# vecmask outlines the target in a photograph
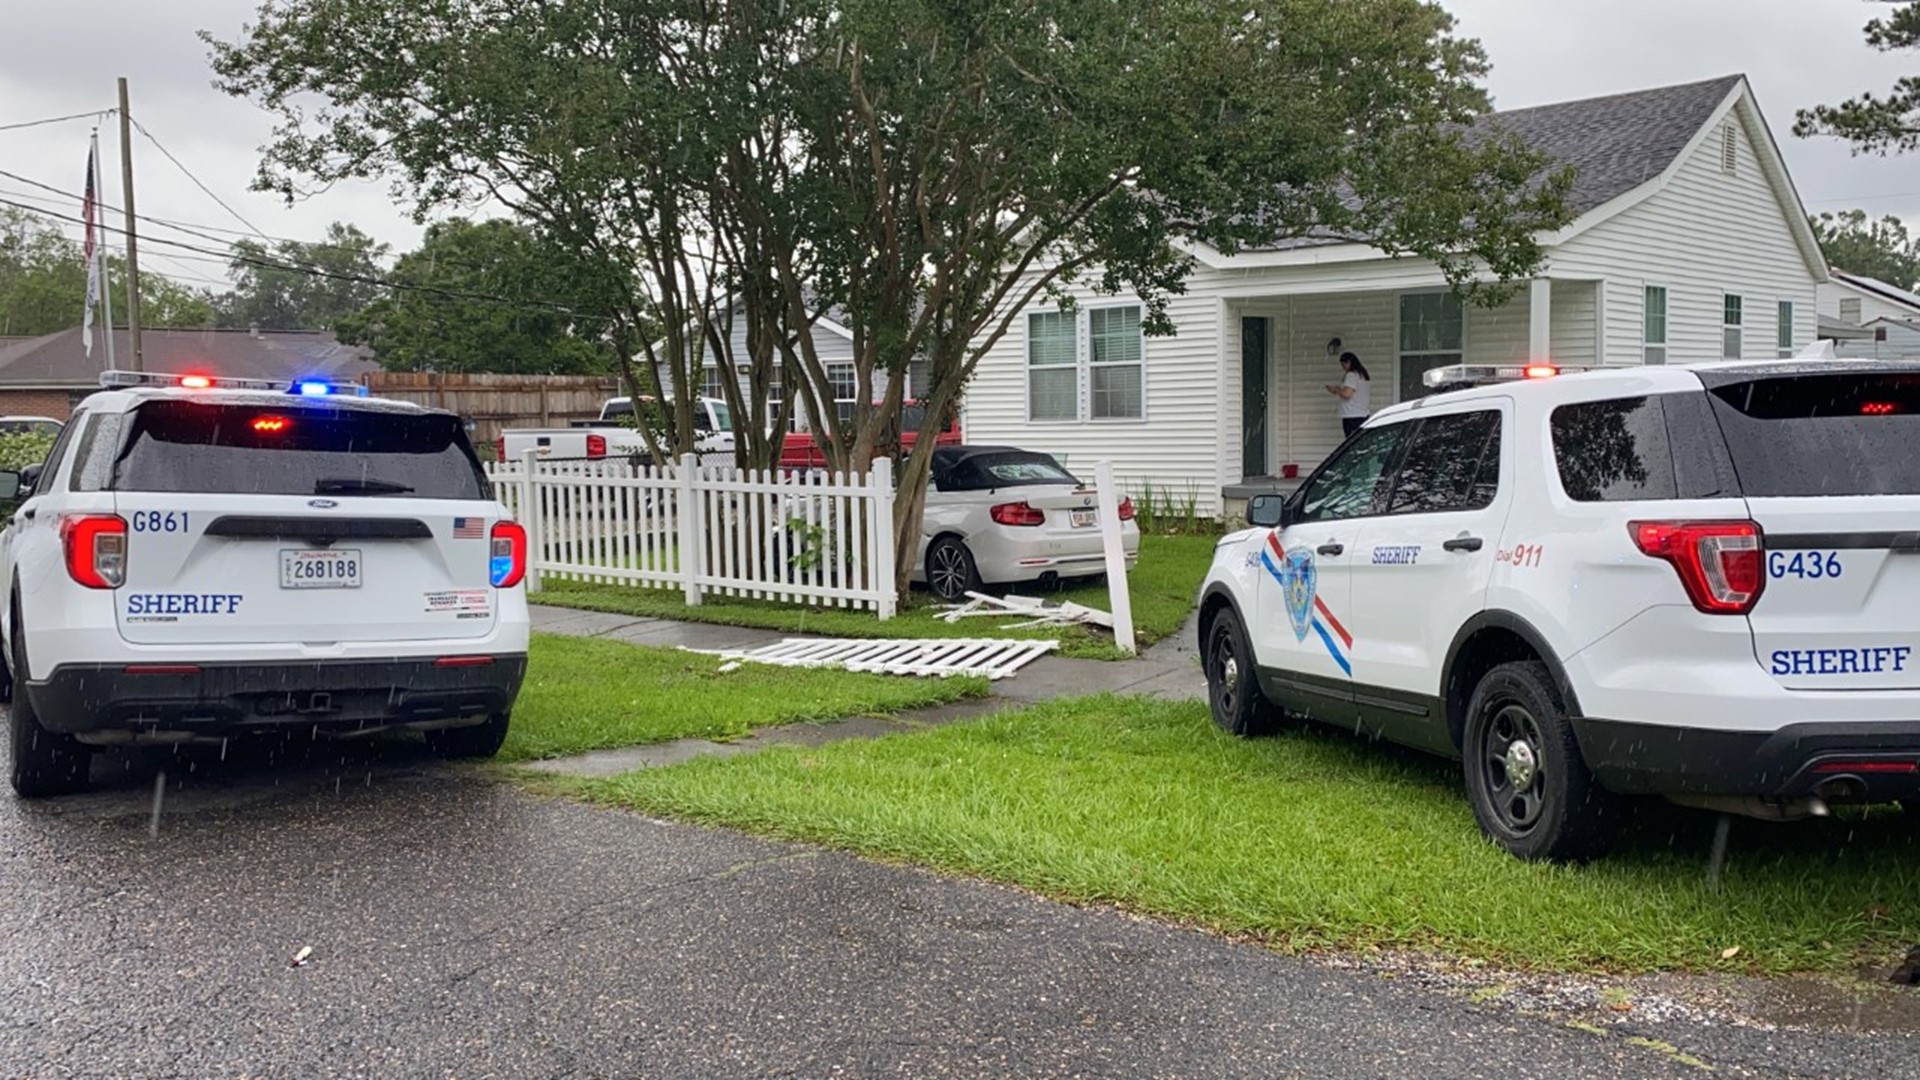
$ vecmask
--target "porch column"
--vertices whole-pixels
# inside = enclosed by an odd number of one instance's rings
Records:
[[[1551,358],[1551,280],[1544,278],[1534,278],[1530,283],[1529,349],[1527,357],[1528,362],[1538,362]]]

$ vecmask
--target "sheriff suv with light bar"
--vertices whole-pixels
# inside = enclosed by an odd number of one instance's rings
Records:
[[[1291,495],[1254,499],[1247,529],[1222,540],[1202,592],[1200,640],[1215,721],[1240,735],[1264,731],[1282,709],[1463,761],[1468,796],[1484,833],[1521,858],[1581,859],[1604,850],[1622,796],[1661,795],[1683,804],[1777,820],[1826,813],[1830,803],[1920,801],[1920,367],[1920,363],[1792,360],[1560,372],[1553,368],[1457,367],[1429,372],[1429,385],[1468,387],[1381,410]]]
[[[293,383],[108,372],[101,392],[82,400],[41,466],[0,474],[0,495],[18,503],[0,538],[0,576],[9,590],[0,617],[1,692],[10,695],[11,782],[22,796],[50,795],[85,786],[91,751],[102,746],[219,740],[244,730],[285,729],[344,737],[397,727],[422,730],[430,747],[446,756],[489,756],[499,748],[525,671],[529,623],[522,581],[528,555],[525,534],[494,498],[458,417],[316,379]]]

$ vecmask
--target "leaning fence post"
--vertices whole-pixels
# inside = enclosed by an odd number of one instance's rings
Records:
[[[1102,535],[1114,628],[1115,642],[1125,654],[1134,655],[1136,648],[1121,522],[1118,513],[1118,498],[1111,461],[1101,460],[1095,465],[1098,520]]]
[[[700,505],[700,493],[696,484],[697,456],[691,453],[681,455],[676,478],[678,482],[677,510],[679,551],[678,564],[682,580],[684,601],[689,606],[699,606],[703,600],[698,578],[703,571],[705,542],[703,525],[704,507]]]
[[[873,493],[869,503],[872,516],[869,534],[872,538],[874,558],[868,561],[869,571],[875,579],[878,620],[889,620],[896,612],[897,598],[895,589],[896,565],[893,521],[896,496],[893,474],[893,464],[890,458],[880,457],[873,461],[867,481]]]
[[[540,569],[545,556],[545,532],[540,503],[535,485],[536,447],[527,447],[522,451],[517,489],[518,511],[527,535],[528,552],[526,574],[526,588],[529,593],[540,591],[542,586]]]

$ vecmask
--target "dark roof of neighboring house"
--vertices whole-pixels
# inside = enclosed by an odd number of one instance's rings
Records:
[[[1574,217],[1581,216],[1662,175],[1745,77],[1733,75],[1705,81],[1492,113],[1479,120],[1474,130],[1511,133],[1561,166],[1571,166],[1575,174],[1568,202]],[[1345,238],[1302,237],[1261,249],[1284,250],[1350,242]]]
[[[296,331],[251,331],[243,329],[143,329],[142,336],[143,369],[150,372],[184,373],[193,372],[230,377],[292,380],[303,375],[348,380],[378,369],[365,348],[340,344],[330,332]],[[100,374],[108,368],[104,339],[96,333],[91,356],[85,350],[80,328],[76,328],[0,347],[0,388],[39,387],[97,388]],[[115,367],[132,368],[127,330],[114,331]]]
[[[1876,295],[1882,298],[1902,305],[1920,311],[1920,296],[1913,292],[1874,278],[1850,273],[1830,268],[1829,273],[1839,283]]]

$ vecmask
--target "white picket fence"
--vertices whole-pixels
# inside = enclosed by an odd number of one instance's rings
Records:
[[[895,614],[893,524],[895,490],[890,460],[877,460],[868,475],[740,470],[730,465],[702,464],[693,454],[666,468],[617,460],[540,460],[531,450],[519,461],[486,465],[497,495],[529,532],[529,590],[539,590],[543,577],[681,590],[688,605],[698,605],[707,594],[873,610],[883,620]]]

